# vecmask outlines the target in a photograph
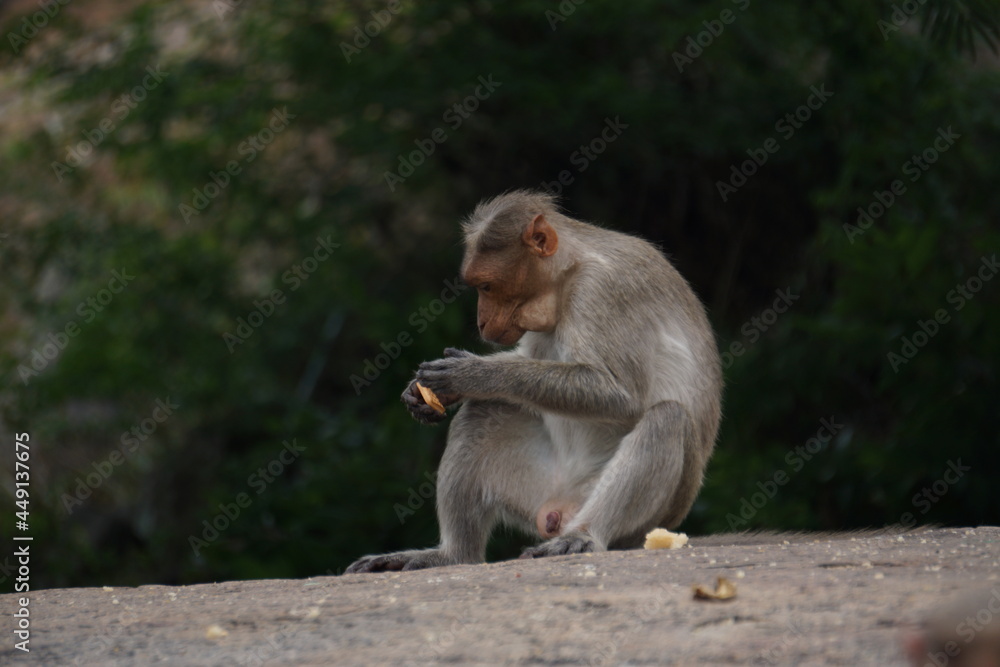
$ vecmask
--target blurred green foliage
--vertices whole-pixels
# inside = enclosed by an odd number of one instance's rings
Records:
[[[693,533],[741,528],[846,528],[898,522],[909,511],[917,521],[961,525],[1000,522],[997,362],[1000,358],[1000,281],[989,281],[959,309],[948,295],[1000,249],[1000,133],[998,64],[978,41],[920,36],[919,16],[890,31],[894,5],[864,0],[815,5],[748,2],[492,2],[387,4],[259,1],[254,3],[109,3],[112,21],[67,8],[15,55],[3,55],[9,112],[0,154],[0,251],[3,439],[25,430],[32,435],[31,524],[42,559],[38,586],[188,582],[335,573],[364,552],[431,545],[437,535],[429,482],[444,444],[445,430],[419,427],[396,401],[416,365],[450,344],[487,352],[475,339],[473,294],[436,302],[458,272],[458,220],[478,199],[512,188],[573,181],[560,189],[569,212],[660,242],[707,304],[723,350],[736,350],[728,364],[724,425],[703,493],[684,528]],[[736,191],[723,198],[718,185],[772,138],[778,147]],[[915,181],[907,165],[949,127],[959,136]],[[889,362],[940,308],[949,318],[903,365]],[[822,418],[844,425],[797,470],[790,462],[819,430]],[[860,234],[857,219],[897,179],[906,190]],[[576,152],[617,120],[625,129],[591,161]],[[833,95],[795,125],[777,126],[823,87]],[[780,471],[789,478],[760,509],[743,506]],[[766,319],[779,289],[800,295],[786,314]],[[452,110],[481,86],[481,77],[495,86],[467,114]],[[3,507],[13,508],[12,456],[4,457]],[[972,469],[937,495],[949,460]],[[491,553],[508,557],[521,539],[500,535]],[[71,322],[78,327],[50,362],[43,357]],[[119,293],[107,288],[115,270],[135,276]],[[286,439],[305,449],[290,463],[279,459]],[[5,33],[21,31],[22,14],[1,16]],[[156,399],[180,406],[160,422]],[[268,126],[282,109],[290,115],[278,132]],[[214,541],[204,522],[226,525]],[[70,149],[88,154],[71,166]]]

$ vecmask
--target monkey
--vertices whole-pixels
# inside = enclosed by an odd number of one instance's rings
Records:
[[[437,424],[446,418],[425,403],[415,385],[417,381],[434,392],[445,407],[459,406],[451,423],[437,477],[436,507],[442,539],[435,548],[366,556],[348,566],[346,573],[406,570],[484,561],[487,541],[494,526],[502,522],[543,540],[523,550],[522,559],[638,547],[652,527],[675,528],[687,515],[702,485],[705,467],[714,448],[721,417],[722,369],[715,338],[704,307],[690,286],[660,250],[646,240],[568,217],[548,193],[517,189],[481,202],[462,223],[465,249],[460,276],[478,292],[477,323],[481,338],[505,349],[485,356],[447,347],[442,358],[422,363],[400,399],[418,423]]]

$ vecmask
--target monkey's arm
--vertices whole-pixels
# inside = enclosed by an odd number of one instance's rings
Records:
[[[641,407],[635,397],[609,373],[587,364],[532,359],[505,353],[489,357],[482,357],[450,348],[445,351],[445,358],[421,364],[416,379],[437,393],[476,399],[499,399],[522,404],[541,410],[555,412],[569,416],[602,421],[628,421],[640,417]]]

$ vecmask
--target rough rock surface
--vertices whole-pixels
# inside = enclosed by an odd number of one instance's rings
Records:
[[[1000,527],[973,529],[940,529],[911,534],[830,538],[804,537],[770,544],[712,545],[731,538],[710,538],[679,550],[616,552],[408,572],[289,580],[243,581],[181,587],[53,589],[31,592],[31,654],[12,650],[14,595],[1,595],[3,613],[0,664],[91,665],[297,665],[498,664],[768,664],[903,665],[900,640],[906,629],[961,588],[1000,589]],[[737,585],[737,598],[726,602],[697,601],[692,597],[692,584],[711,584],[722,575]]]

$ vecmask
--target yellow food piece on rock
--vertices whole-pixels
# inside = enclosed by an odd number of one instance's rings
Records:
[[[644,545],[644,549],[676,549],[685,546],[688,542],[688,536],[683,533],[674,533],[662,528],[656,528],[647,534]]]

